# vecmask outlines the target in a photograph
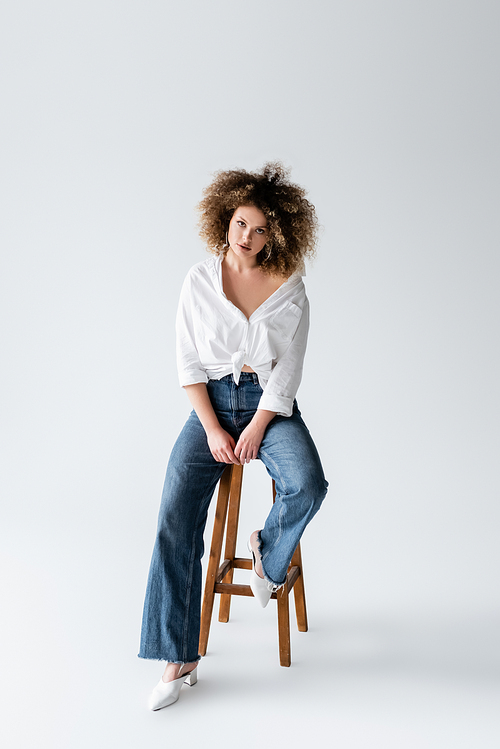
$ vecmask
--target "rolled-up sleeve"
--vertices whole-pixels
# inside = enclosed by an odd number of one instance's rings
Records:
[[[293,402],[299,386],[302,376],[304,358],[306,349],[309,326],[309,303],[306,297],[300,321],[292,340],[286,351],[280,358],[273,369],[261,397],[258,408],[265,410],[273,411],[282,416],[291,416],[293,409]]]
[[[176,349],[178,374],[181,387],[192,384],[208,382],[207,374],[201,363],[196,346],[192,309],[191,277],[189,273],[182,286],[176,319]]]

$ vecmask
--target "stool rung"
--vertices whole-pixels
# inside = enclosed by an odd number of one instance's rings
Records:
[[[252,570],[252,560],[245,558],[236,558],[233,560],[224,560],[218,569],[215,582],[218,583],[222,582],[225,576],[229,573],[231,569],[239,569]]]
[[[215,593],[220,593],[233,595],[248,596],[253,596],[250,585],[246,585],[229,583],[216,583],[215,588]]]
[[[232,564],[231,560],[225,560],[220,566],[216,574],[215,583],[220,583],[232,568]]]
[[[289,571],[287,575],[287,580],[288,588],[290,591],[301,574],[301,569],[297,566],[293,566]]]
[[[215,585],[215,593],[234,595],[253,597],[253,593],[249,585],[244,585],[229,583],[219,583]],[[272,592],[271,599],[277,599],[277,594]]]
[[[246,596],[254,596],[249,585],[245,585],[232,583],[224,583],[220,582],[227,573],[231,567],[231,561],[226,559],[219,569],[214,590],[215,593],[224,594]],[[295,566],[290,568],[287,574],[287,582],[288,592],[290,592],[301,573],[300,568]],[[276,599],[277,597],[276,593],[272,593],[271,598]]]

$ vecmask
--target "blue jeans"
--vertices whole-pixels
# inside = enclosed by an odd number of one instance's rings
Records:
[[[226,464],[215,461],[209,449],[205,432],[196,414],[193,410],[172,450],[167,470],[159,514],[157,534],[148,579],[144,608],[139,657],[181,663],[198,661],[202,576],[201,560],[204,550],[203,535],[210,501]],[[260,533],[260,546],[265,579],[277,586],[283,585],[291,558],[305,528],[318,510],[326,494],[328,485],[325,479],[317,450],[295,402],[291,417],[276,416],[267,427],[258,455],[276,484],[276,500]],[[256,374],[242,372],[238,387],[234,382],[232,375],[209,381],[207,388],[213,407],[221,425],[236,440],[255,414],[262,392]]]

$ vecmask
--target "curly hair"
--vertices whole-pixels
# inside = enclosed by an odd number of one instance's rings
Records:
[[[305,256],[313,257],[315,252],[318,223],[314,206],[305,198],[306,190],[288,180],[289,172],[280,162],[267,162],[259,173],[241,170],[219,171],[215,173],[213,182],[203,190],[203,198],[197,207],[200,213],[199,225],[201,238],[206,242],[208,250],[218,255],[225,255],[227,251],[226,236],[231,218],[236,209],[243,206],[252,206],[261,210],[267,219],[269,236],[264,249],[256,257],[262,271],[267,273],[288,276],[301,267]]]

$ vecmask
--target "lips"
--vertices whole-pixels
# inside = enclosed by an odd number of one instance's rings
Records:
[[[242,244],[238,243],[238,246],[242,248],[243,249],[248,250],[252,249],[251,248]]]

